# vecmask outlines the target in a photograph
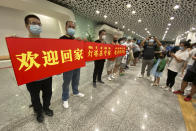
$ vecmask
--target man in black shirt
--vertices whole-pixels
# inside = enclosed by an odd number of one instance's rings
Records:
[[[101,79],[102,74],[104,66],[105,60],[106,59],[101,59],[103,60],[95,60],[95,64],[94,62],[95,66],[94,66],[93,81],[93,86],[96,87],[96,79],[98,79],[98,82],[102,83],[103,85],[104,83]],[[94,42],[101,43],[105,43],[105,41],[104,41],[106,37],[106,31],[105,30],[101,30],[100,32],[99,30],[99,40],[97,40]]]
[[[53,110],[52,110],[49,108],[52,95],[52,77],[48,77],[43,79],[31,82],[26,84],[27,90],[29,91],[31,98],[32,105],[29,107],[33,107],[34,112],[36,113],[38,123],[39,122],[43,122],[44,119],[43,112],[47,115],[49,116],[53,116]],[[39,17],[31,14],[32,15],[27,15],[24,20],[25,22],[26,29],[28,30],[28,38],[40,38],[41,28],[41,22]],[[5,57],[0,57],[0,60],[4,60],[9,59],[11,58],[8,56],[3,56]],[[41,104],[40,99],[40,91],[42,91],[42,95],[43,105]]]
[[[63,73],[63,79],[64,81],[62,86],[63,90],[62,96],[63,104],[64,108],[68,108],[69,107],[68,103],[69,95],[69,86],[72,81],[72,89],[74,96],[84,97],[84,94],[78,92],[80,91],[78,89],[80,77],[80,68],[79,68],[77,69],[76,69],[66,72]],[[61,36],[60,39],[75,39],[75,37],[74,38],[75,30],[75,23],[71,21],[67,21],[66,24],[65,31],[66,29],[66,35]],[[78,38],[76,38],[77,40],[81,40]]]
[[[158,45],[160,47],[162,45],[159,40],[155,37],[148,37],[148,38],[142,41],[141,46],[143,46],[144,50],[143,55],[142,67],[140,76],[139,76],[140,78],[144,76],[146,66],[148,66],[147,71],[147,76],[149,80],[150,78],[150,72],[152,68],[153,64],[153,60],[155,56],[155,51]],[[145,42],[148,41],[147,43]],[[158,44],[155,44],[156,43]]]

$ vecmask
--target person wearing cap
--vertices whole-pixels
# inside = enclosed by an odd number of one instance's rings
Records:
[[[146,67],[147,65],[147,77],[150,81],[150,72],[152,68],[154,62],[153,60],[155,56],[155,51],[158,45],[159,48],[162,45],[160,41],[155,37],[150,37],[146,38],[146,39],[142,41],[141,45],[144,49],[143,54],[143,59],[142,63],[141,74],[139,75],[139,79],[140,78],[144,77]]]

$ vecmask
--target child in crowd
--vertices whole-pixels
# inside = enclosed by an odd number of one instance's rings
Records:
[[[160,78],[164,69],[166,65],[166,59],[165,58],[166,54],[164,52],[160,52],[159,58],[158,59],[154,59],[154,62],[153,67],[151,71],[151,73],[154,77],[154,81],[153,86],[159,86]]]

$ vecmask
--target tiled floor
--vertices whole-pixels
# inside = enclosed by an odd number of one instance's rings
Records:
[[[140,131],[144,130],[149,131],[184,131],[186,130],[184,122],[177,97],[170,92],[162,90],[161,88],[156,87],[152,87],[149,81],[145,79],[141,79],[137,78],[138,73],[140,69],[140,64],[138,67],[132,68],[127,71],[125,76],[120,77],[114,81],[107,81],[106,78],[104,80],[106,84],[103,85],[99,84],[97,88],[93,88],[90,80],[82,83],[86,83],[81,85],[81,92],[85,93],[86,96],[82,99],[77,97],[71,96],[69,100],[70,108],[68,109],[63,109],[62,105],[61,96],[61,88],[56,82],[54,85],[54,89],[59,91],[54,91],[53,95],[51,108],[53,109],[55,114],[52,118],[46,117],[44,124],[37,123],[34,117],[32,110],[26,106],[18,112],[18,107],[24,106],[19,103],[29,104],[29,101],[22,99],[16,97],[15,104],[12,105],[11,102],[5,100],[8,106],[1,106],[7,109],[3,111],[16,109],[16,115],[15,119],[10,119],[0,127],[1,130],[22,131],[91,131]],[[6,113],[0,112],[0,118],[6,118]],[[165,78],[163,78],[161,83],[165,83]],[[24,96],[28,99],[28,93]],[[58,79],[54,76],[54,80]],[[86,77],[85,75],[80,77]]]

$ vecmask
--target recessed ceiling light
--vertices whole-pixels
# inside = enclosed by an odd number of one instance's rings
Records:
[[[127,30],[130,31],[130,29]]]
[[[166,35],[168,31],[165,31],[165,33]]]
[[[169,30],[169,28],[166,28],[166,30]]]
[[[168,23],[168,26],[171,26],[171,23]]]
[[[180,8],[180,6],[179,5],[175,5],[174,8],[175,10]]]
[[[104,18],[107,18],[106,14],[105,16],[104,14]]]
[[[147,30],[147,28],[144,29]]]
[[[124,28],[125,28],[125,26],[121,27]]]
[[[192,27],[192,30],[196,30],[196,28],[194,27]]]
[[[131,4],[128,4],[126,5],[128,9],[129,8],[131,7]]]
[[[115,22],[115,24],[118,24],[118,22]]]
[[[132,14],[135,14],[136,12],[137,11],[132,11]]]
[[[138,21],[140,24],[142,20],[140,19]]]
[[[97,14],[99,14],[101,12],[97,10],[96,13]]]
[[[174,17],[170,17],[170,20],[174,20]]]

